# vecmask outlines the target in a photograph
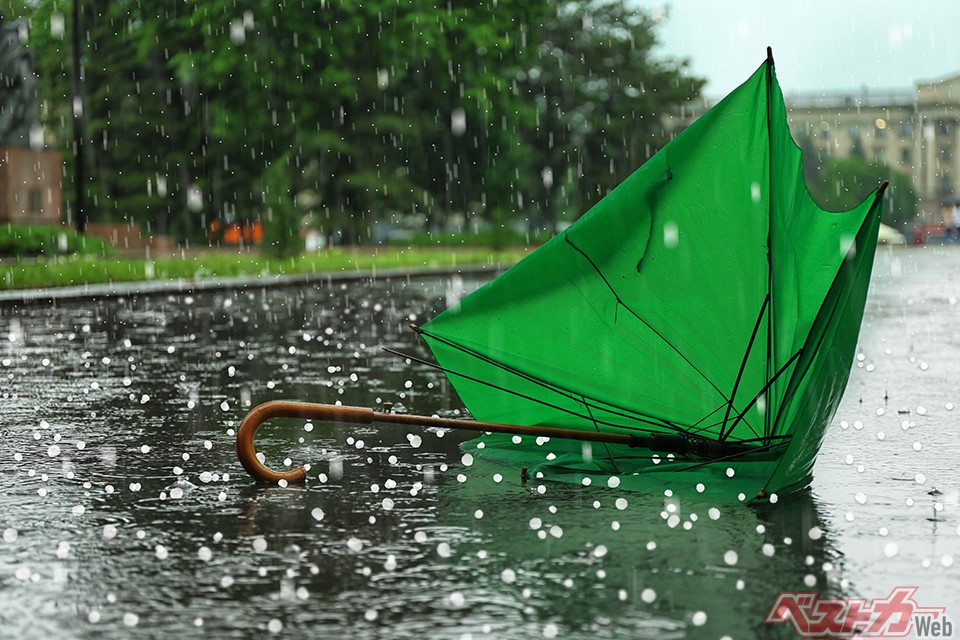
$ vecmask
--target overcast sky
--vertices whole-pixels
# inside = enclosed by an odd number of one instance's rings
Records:
[[[627,0],[631,5],[667,13],[658,33],[661,54],[691,59],[693,73],[709,80],[703,92],[709,97],[721,97],[745,80],[763,61],[767,45],[773,46],[778,78],[785,93],[857,89],[910,89],[917,80],[929,80],[960,73],[960,3],[956,0],[738,0]]]

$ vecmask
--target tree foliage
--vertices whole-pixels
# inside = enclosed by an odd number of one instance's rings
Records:
[[[826,162],[814,180],[808,182],[811,194],[821,207],[831,210],[846,210],[859,204],[885,179],[891,183],[886,191],[882,222],[902,230],[916,217],[917,199],[910,177],[882,163],[869,163],[855,155],[850,157],[833,159]]]
[[[659,117],[699,91],[702,81],[687,76],[684,62],[655,58],[655,22],[616,3],[586,0],[534,3],[518,0],[476,3],[365,1],[194,0],[149,6],[139,0],[81,1],[88,191],[92,219],[127,220],[185,239],[202,239],[211,219],[280,219],[285,230],[271,237],[282,239],[306,220],[339,244],[370,241],[377,222],[411,216],[433,231],[455,225],[526,223],[531,228],[553,228],[558,217],[582,213],[646,159],[664,142]],[[72,170],[71,1],[39,0],[32,14],[30,44],[36,54],[45,122]]]
[[[537,109],[533,149],[542,165],[541,176],[543,184],[541,206],[545,224],[551,231],[558,215],[579,214],[606,194],[657,151],[666,141],[661,119],[666,109],[695,97],[705,81],[685,76],[686,61],[657,59],[654,55],[656,22],[647,14],[634,12],[622,4],[589,2],[562,4],[543,25],[535,64],[526,71],[525,87]]]

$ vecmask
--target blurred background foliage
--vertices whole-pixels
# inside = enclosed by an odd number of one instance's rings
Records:
[[[698,94],[704,81],[689,75],[686,62],[656,56],[656,20],[619,2],[490,0],[460,6],[446,1],[367,0],[363,1],[191,0],[187,2],[80,0],[85,136],[85,191],[90,221],[131,221],[151,233],[175,235],[181,242],[203,241],[211,221],[264,220],[267,234],[293,234],[306,225],[318,230],[330,244],[357,244],[383,239],[383,229],[437,232],[480,230],[551,233],[584,212],[667,142],[660,117]],[[63,151],[68,185],[74,173],[72,130],[72,57],[73,3],[61,0],[3,1],[4,17],[26,19],[41,85],[42,117],[50,147]],[[296,252],[299,243],[274,236],[268,241],[278,254]]]

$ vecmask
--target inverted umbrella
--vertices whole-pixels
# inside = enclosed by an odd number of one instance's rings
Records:
[[[885,182],[857,208],[843,212],[826,212],[813,201],[803,180],[801,152],[789,134],[785,107],[769,50],[767,59],[750,78],[691,125],[574,224],[499,277],[415,330],[421,335],[472,415],[481,422],[525,427],[520,437],[488,435],[471,445],[478,452],[558,478],[621,477],[677,483],[679,477],[715,480],[747,496],[788,491],[808,483],[816,453],[845,388],[860,326],[875,251]],[[589,447],[568,444],[571,437],[597,442]]]

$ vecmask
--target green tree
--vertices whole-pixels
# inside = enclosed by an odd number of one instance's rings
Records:
[[[33,12],[34,8],[31,3],[26,0],[0,0],[0,16],[5,21],[13,21],[19,19],[28,19]]]
[[[311,3],[264,0],[201,0],[150,7],[138,0],[81,1],[88,180],[84,184],[93,220],[125,220],[187,240],[201,238],[210,219],[245,219],[280,220],[278,232],[308,216],[338,243],[369,241],[375,222],[413,213],[423,216],[429,229],[447,227],[453,214],[485,220],[495,228],[527,219],[532,226],[553,227],[559,211],[584,211],[664,143],[660,116],[697,92],[702,82],[684,75],[684,63],[652,57],[655,23],[648,17],[612,3],[591,1],[532,3],[516,0],[457,7],[447,2],[381,0]],[[31,17],[45,119],[67,161],[68,180],[72,172],[71,1],[39,0]]]
[[[880,163],[868,163],[860,158],[851,156],[827,161],[817,179],[808,183],[811,194],[820,206],[830,210],[841,210],[848,209],[859,204],[885,179],[891,183],[885,194],[886,199],[882,219],[884,223],[902,230],[915,218],[917,209],[917,197],[909,176]]]
[[[538,201],[544,213],[545,226],[552,229],[560,211],[584,212],[641,165],[666,142],[662,117],[698,94],[705,81],[686,74],[687,61],[655,57],[656,23],[650,15],[629,9],[623,4],[597,0],[557,4],[555,14],[544,24],[538,44],[538,62],[526,71],[525,86],[538,108],[534,146],[540,166],[530,172],[541,177]]]
[[[159,15],[133,0],[104,3],[84,0],[81,7],[83,87],[83,109],[85,124],[85,162],[88,170],[85,188],[90,220],[137,222],[151,233],[175,233],[184,239],[202,233],[204,209],[193,194],[204,194],[207,157],[204,139],[204,113],[200,89],[177,67],[173,52],[190,49],[192,35],[171,29],[180,5],[171,5]],[[69,180],[73,174],[75,160],[70,125],[73,107],[71,59],[72,3],[41,2],[31,17],[31,45],[36,55],[45,125],[60,136],[57,142],[64,153]]]

